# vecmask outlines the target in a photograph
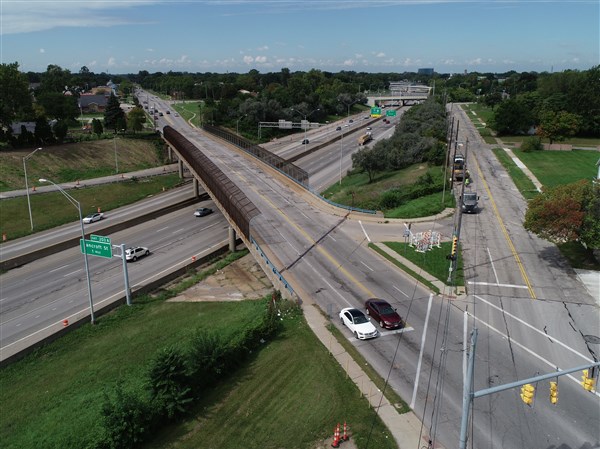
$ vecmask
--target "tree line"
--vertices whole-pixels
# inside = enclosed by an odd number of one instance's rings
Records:
[[[366,104],[367,96],[387,90],[390,82],[405,80],[430,86],[441,101],[480,101],[495,109],[494,128],[499,134],[520,134],[535,129],[552,141],[558,141],[571,135],[600,136],[600,66],[584,71],[571,70],[557,73],[509,72],[501,74],[485,73],[427,75],[409,72],[372,73],[348,71],[334,73],[318,70],[292,72],[284,67],[280,72],[260,73],[256,70],[243,73],[141,72],[123,75],[95,74],[84,65],[77,74],[56,65],[49,65],[44,73],[21,72],[17,62],[9,64],[0,64],[0,142],[9,142],[7,133],[11,123],[18,121],[39,121],[40,128],[44,128],[42,121],[53,122],[53,138],[60,141],[81,112],[78,106],[78,96],[94,87],[105,86],[110,79],[119,86],[119,95],[126,97],[132,92],[134,85],[169,96],[175,101],[202,100],[202,120],[217,125],[233,126],[238,124],[241,132],[255,132],[258,121],[298,120],[305,119],[322,122],[331,117],[348,115],[357,105]],[[132,120],[104,123],[105,128],[139,130],[144,111],[136,110]],[[48,140],[48,129],[39,131],[37,138]],[[265,130],[266,139],[278,130]]]

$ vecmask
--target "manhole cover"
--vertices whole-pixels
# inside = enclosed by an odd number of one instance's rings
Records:
[[[585,334],[584,339],[587,343],[596,344],[600,344],[600,337],[593,335],[586,335]]]

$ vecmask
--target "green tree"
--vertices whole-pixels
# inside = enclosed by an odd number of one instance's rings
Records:
[[[582,120],[580,116],[564,111],[555,112],[550,110],[546,110],[540,114],[540,122],[537,130],[537,134],[544,138],[548,138],[551,144],[555,141],[562,141],[571,136],[576,135],[580,127]]]
[[[68,125],[65,120],[59,120],[53,125],[52,130],[57,141],[59,142],[63,142],[66,137],[68,133]]]
[[[63,93],[70,85],[72,78],[70,71],[62,68],[57,65],[48,65],[46,72],[41,75],[41,85],[40,90],[44,92],[56,92]]]
[[[0,128],[7,127],[16,120],[20,119],[27,113],[31,111],[32,100],[29,91],[29,87],[27,77],[19,71],[18,62],[8,64],[0,64]]]
[[[65,95],[61,92],[44,91],[37,95],[37,101],[40,106],[42,106],[44,113],[47,117],[59,120],[72,120],[80,113],[77,106],[77,99],[75,96]]]
[[[359,168],[362,171],[367,173],[369,178],[369,183],[373,182],[376,172],[383,170],[385,167],[385,160],[380,153],[373,148],[363,147],[352,155],[352,161],[354,166]]]
[[[119,100],[115,95],[111,93],[104,114],[104,127],[107,129],[112,129],[116,132],[120,129],[125,128],[126,120],[124,111],[121,109]]]
[[[40,145],[45,145],[53,142],[54,139],[51,127],[48,122],[47,118],[42,116],[36,120],[36,126],[34,132],[36,143]]]
[[[600,249],[600,181],[596,181],[589,190],[587,197],[584,201],[585,216],[584,217],[580,234],[580,240],[589,247],[595,249]]]
[[[93,118],[92,121],[92,129],[93,133],[98,135],[99,136],[103,133],[104,129],[101,121],[95,118]]]
[[[514,99],[509,99],[502,102],[498,107],[492,120],[492,126],[500,135],[515,134],[524,134],[534,124],[534,118],[529,108],[521,101]]]
[[[555,243],[561,243],[578,240],[583,226],[586,210],[590,203],[590,196],[591,183],[585,179],[574,183],[556,186],[552,188],[544,189],[542,193],[530,201],[525,217],[524,228],[540,237]]]
[[[128,113],[127,120],[129,128],[135,132],[143,130],[143,125],[146,121],[146,115],[141,107],[135,107]]]

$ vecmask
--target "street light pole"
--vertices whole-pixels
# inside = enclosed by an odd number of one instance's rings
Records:
[[[31,229],[33,232],[34,227],[33,223],[31,206],[30,199],[28,184],[28,180],[26,168],[26,161],[34,155],[37,151],[42,150],[42,148],[41,147],[36,149],[31,153],[23,158],[24,175],[25,177],[26,191],[28,206],[28,207]]]
[[[295,109],[292,108],[291,110],[303,116],[304,116],[305,127],[304,130],[305,131],[304,138],[304,142],[306,142],[307,138],[307,129],[308,129],[306,125],[308,125],[307,120],[307,118],[311,116],[314,112],[316,112],[320,110],[320,108],[318,108],[314,110],[308,114],[303,114],[299,111]],[[307,143],[304,143],[304,145],[307,145]]]
[[[38,182],[47,182],[53,185],[78,209],[80,225],[81,229],[84,260],[87,282],[88,295],[89,299],[90,309],[91,324],[95,324],[95,319],[92,295],[91,283],[90,278],[88,261],[87,254],[87,249],[85,243],[85,234],[82,216],[81,204],[65,191],[61,187],[50,180],[41,178]]]
[[[343,144],[344,132],[342,127],[342,135],[340,141],[340,165],[339,180],[339,184],[341,187],[342,177],[342,168],[343,148]]]
[[[244,115],[237,119],[236,126],[236,133],[239,137],[239,121],[243,118],[247,116],[247,114],[244,114]]]

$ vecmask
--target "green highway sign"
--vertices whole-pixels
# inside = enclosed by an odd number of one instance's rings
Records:
[[[111,244],[111,241],[109,237],[102,236],[91,234],[90,236],[90,240],[92,241],[106,243]]]
[[[381,108],[377,107],[372,107],[371,110],[371,116],[373,117],[377,117],[381,116]]]
[[[396,115],[396,110],[387,110],[386,112],[386,116],[393,117],[397,116]]]
[[[86,240],[80,239],[80,244],[81,252],[84,253],[84,241],[85,243],[85,252],[89,255],[107,258],[112,258],[112,244],[100,241],[90,240]]]

